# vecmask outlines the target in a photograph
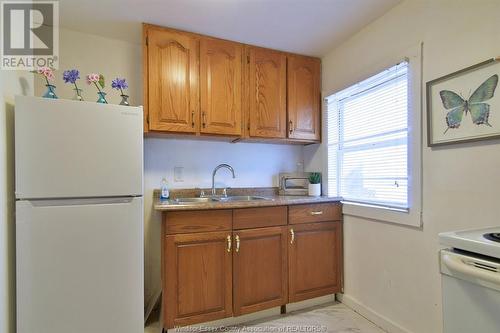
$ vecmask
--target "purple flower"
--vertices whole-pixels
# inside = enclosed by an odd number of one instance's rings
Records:
[[[75,84],[76,80],[81,78],[80,77],[79,74],[80,74],[78,70],[74,69],[70,70],[67,70],[63,72],[63,79],[65,83],[68,83]]]
[[[114,89],[122,91],[123,90],[128,88],[128,85],[125,79],[123,78],[117,78],[113,80],[112,81],[111,87]]]

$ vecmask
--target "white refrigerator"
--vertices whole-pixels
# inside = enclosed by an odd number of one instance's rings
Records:
[[[15,112],[16,229],[17,333],[143,333],[143,165],[143,121],[142,108],[64,100],[55,100],[31,97],[16,97]]]

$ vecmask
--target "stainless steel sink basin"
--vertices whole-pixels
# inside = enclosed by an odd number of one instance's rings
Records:
[[[191,197],[189,198],[181,198],[173,199],[172,202],[180,204],[186,204],[205,203],[215,201],[211,198],[207,197]]]
[[[185,205],[198,204],[214,202],[224,202],[251,201],[270,200],[274,200],[266,197],[258,196],[234,196],[222,197],[216,196],[218,197],[188,197],[172,199],[169,201],[173,204]]]
[[[219,199],[219,200],[223,202],[240,201],[249,201],[268,200],[273,200],[270,198],[268,198],[260,196],[230,196],[226,197],[223,197]]]

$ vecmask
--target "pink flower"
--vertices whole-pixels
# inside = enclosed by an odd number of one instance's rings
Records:
[[[89,85],[93,83],[95,83],[99,81],[99,74],[93,73],[89,74],[88,74],[86,78],[87,82],[88,85],[89,83]]]
[[[44,74],[44,75],[47,79],[51,81],[54,80],[54,75],[53,71],[49,71],[45,73]]]
[[[53,80],[54,78],[54,73],[52,69],[48,67],[40,67],[39,69],[38,67],[37,73],[42,75],[46,78],[50,80]]]

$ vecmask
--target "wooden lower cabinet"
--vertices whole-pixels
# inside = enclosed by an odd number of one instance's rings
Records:
[[[209,232],[205,233],[168,235],[164,247],[164,283],[163,287],[164,297],[163,308],[166,328],[169,328],[214,320],[232,316],[232,254],[228,246],[230,241],[231,232]]]
[[[233,316],[238,316],[291,303],[342,291],[342,235],[341,208],[338,203],[326,203],[294,206],[258,207],[254,208],[164,212],[163,217],[162,272],[163,290],[162,305],[164,329],[206,322]]]
[[[311,298],[339,292],[341,291],[342,255],[342,232],[341,221],[294,225],[289,227],[289,237],[291,245],[289,249],[288,262],[289,276],[288,274],[289,297],[289,302],[296,302]]]
[[[288,291],[287,278],[287,227],[271,227],[234,231],[233,266],[233,312],[236,316],[266,309],[286,304]]]

